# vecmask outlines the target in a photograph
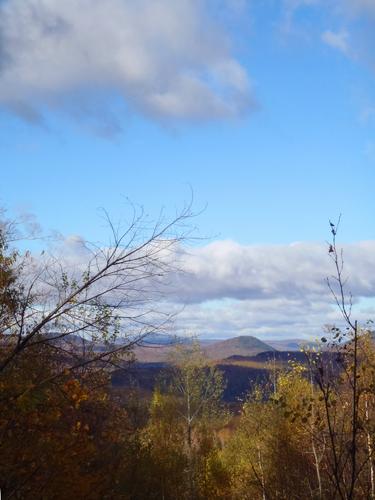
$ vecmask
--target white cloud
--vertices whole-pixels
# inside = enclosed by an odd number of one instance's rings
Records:
[[[75,113],[101,115],[100,102],[108,94],[115,95],[125,102],[128,109],[134,109],[157,119],[188,119],[199,120],[236,117],[248,111],[252,105],[251,89],[246,71],[232,55],[228,38],[208,14],[204,0],[4,0],[0,5],[0,103],[30,122],[38,121],[46,108],[74,109],[79,101],[82,108]]]
[[[323,42],[335,49],[336,49],[346,54],[349,52],[349,36],[347,31],[335,32],[328,30],[322,34],[322,38]]]
[[[321,337],[326,325],[335,325],[342,326],[343,322],[339,312],[330,299],[324,299],[306,300],[302,298],[291,300],[282,297],[278,299],[256,300],[243,300],[219,301],[211,307],[211,303],[201,304],[188,304],[177,317],[175,327],[178,334],[200,335],[204,337],[219,338],[226,338],[241,335],[252,335],[265,340],[281,338],[297,338],[316,339]],[[355,316],[363,325],[369,319],[374,318],[374,308],[361,309],[360,304],[355,308]]]
[[[179,333],[191,333],[218,338],[239,335],[254,335],[266,339],[281,337],[314,338],[321,336],[325,324],[340,324],[342,319],[326,283],[326,278],[335,273],[325,245],[305,242],[286,245],[243,246],[231,241],[218,241],[189,253],[186,257],[185,268],[188,272],[179,276],[173,291],[173,300],[187,304],[183,312],[177,319],[176,327]],[[353,292],[355,317],[363,322],[372,317],[374,308],[363,309],[362,304],[375,305],[375,278],[373,271],[375,264],[375,241],[343,245],[345,265],[344,279],[348,278],[346,292]]]
[[[176,293],[181,301],[195,303],[226,298],[245,300],[266,300],[279,298],[311,300],[330,296],[324,279],[334,271],[325,245],[316,243],[297,243],[286,245],[243,246],[232,241],[218,241],[190,252],[185,258],[185,268],[187,272],[176,278]],[[375,275],[371,272],[375,265],[375,241],[344,245],[345,269],[354,296],[375,296]]]
[[[289,300],[284,298],[265,300],[221,301],[211,308],[209,304],[192,304],[187,306],[177,318],[176,323],[176,329],[179,334],[191,334],[214,338],[223,338],[241,335],[253,335],[264,339],[289,338],[315,338],[320,336],[325,324],[341,321],[338,313],[327,302],[321,301],[312,302],[302,299]]]
[[[232,241],[216,241],[202,247],[188,250],[180,249],[178,257],[174,262],[179,262],[184,272],[168,276],[165,299],[161,305],[162,310],[170,312],[183,310],[177,315],[175,328],[177,333],[201,334],[215,338],[249,334],[264,338],[289,337],[315,337],[320,335],[325,324],[339,323],[341,318],[325,280],[334,270],[325,244],[302,242],[286,245],[241,245]],[[375,301],[375,241],[367,241],[343,245],[345,265],[344,279],[348,278],[347,291],[353,292],[355,315],[362,322],[372,317]],[[80,237],[72,236],[63,242],[61,253],[72,269],[86,261],[87,256]],[[366,306],[366,310],[362,310],[362,305]]]

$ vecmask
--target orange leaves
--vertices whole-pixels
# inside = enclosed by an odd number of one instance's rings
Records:
[[[78,434],[78,433],[87,432],[85,433],[89,432],[90,428],[88,424],[84,424],[80,421],[78,419],[73,426],[73,427],[72,431]]]
[[[126,412],[115,403],[108,392],[108,374],[89,368],[75,376],[68,370],[61,377],[53,379],[53,375],[57,370],[62,373],[61,361],[53,350],[41,345],[21,356],[14,365],[0,376],[0,398],[8,403],[2,405],[0,416],[0,432],[1,438],[0,470],[1,486],[5,496],[10,491],[17,489],[21,498],[33,498],[42,487],[44,498],[61,498],[55,492],[69,491],[70,498],[104,498],[103,491],[112,491],[114,483],[110,476],[117,467],[116,462],[120,455],[113,455],[113,449],[126,445],[125,431],[128,427]],[[52,381],[48,383],[39,382],[50,379],[52,374]],[[20,397],[13,396],[22,393]]]
[[[78,409],[81,403],[88,400],[89,396],[86,390],[85,390],[77,379],[70,379],[63,385],[63,389],[67,398],[71,401],[75,409]]]

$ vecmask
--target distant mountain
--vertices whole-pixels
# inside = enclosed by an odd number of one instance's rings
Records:
[[[168,334],[153,334],[148,336],[134,348],[135,359],[136,358],[138,362],[146,363],[159,362],[163,362],[167,361],[171,353],[176,347],[178,345],[184,345],[191,344],[194,339],[190,337],[185,337]],[[203,347],[212,343],[212,341],[199,340],[199,344]]]
[[[141,346],[150,346],[155,345],[160,346],[167,345],[184,344],[189,342],[189,339],[184,337],[180,336],[169,334],[152,333],[154,334],[147,335],[140,343]]]
[[[147,344],[149,345],[136,346],[134,349],[134,354],[137,361],[143,363],[163,362],[167,361],[175,345],[167,345]]]
[[[149,346],[156,345],[161,346],[166,345],[186,344],[190,344],[195,341],[198,341],[201,346],[211,344],[217,341],[210,339],[202,339],[194,337],[184,336],[179,335],[154,333],[146,336],[145,338],[139,345]]]
[[[277,350],[290,351],[299,351],[303,347],[313,347],[317,346],[317,343],[303,339],[283,339],[279,340],[268,340],[268,344],[273,347]]]
[[[203,349],[208,358],[218,360],[227,358],[234,355],[247,356],[253,356],[259,353],[267,351],[276,351],[273,347],[252,336],[241,336],[213,343]]]
[[[273,347],[252,336],[241,336],[221,341],[200,341],[201,348],[206,356],[210,359],[221,360],[233,355],[249,356],[253,356],[261,352],[270,351],[276,351]],[[166,342],[162,343],[152,342],[145,342],[135,348],[134,351],[136,359],[140,362],[148,363],[153,362],[163,362],[167,361],[170,354],[177,344],[182,343],[190,343],[191,339],[175,337],[173,342]]]
[[[297,361],[302,363],[306,362],[306,357],[304,353],[300,351],[293,350],[287,351],[272,351],[264,351],[252,356],[234,355],[230,356],[220,362],[235,362],[240,363],[253,362],[261,364],[275,361],[276,362],[287,363],[292,360]]]

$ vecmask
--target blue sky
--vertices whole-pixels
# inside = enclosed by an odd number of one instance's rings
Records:
[[[350,244],[374,239],[375,95],[375,59],[373,55],[375,24],[375,2],[362,0],[267,0],[261,1],[221,0],[155,0],[85,0],[61,2],[54,0],[3,0],[0,4],[0,33],[4,41],[0,64],[0,132],[1,203],[12,212],[31,211],[45,229],[56,229],[67,235],[78,234],[91,239],[105,239],[105,230],[96,210],[104,206],[116,219],[127,211],[126,198],[145,207],[150,213],[157,213],[161,205],[172,211],[194,192],[194,205],[197,210],[207,206],[196,222],[202,235],[213,236],[212,241],[231,240],[242,247],[272,248],[298,242],[323,242],[329,236],[328,219],[343,215],[340,240]],[[325,321],[326,303],[309,324],[297,324],[291,328],[283,318],[273,329],[264,323],[278,308],[275,302],[247,331],[259,330],[262,335],[314,334]],[[226,316],[228,309],[260,307],[250,302],[262,299],[223,291],[215,297],[214,308]],[[196,314],[203,318],[212,297],[197,299],[194,311],[182,319],[188,324]],[[248,328],[233,317],[219,335],[226,335]],[[317,302],[300,291],[301,307],[313,307]],[[213,334],[221,328],[202,321],[195,326]],[[274,300],[288,299],[288,287],[278,290]],[[358,288],[358,294],[370,300],[375,291]]]

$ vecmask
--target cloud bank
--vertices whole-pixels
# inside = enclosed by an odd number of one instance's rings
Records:
[[[323,32],[322,37],[323,42],[335,49],[336,49],[346,54],[349,52],[349,47],[348,34],[346,31],[334,32],[330,30],[326,30],[328,31]]]
[[[99,117],[111,124],[110,116],[104,116],[106,106],[99,104],[109,96],[116,96],[118,106],[139,112],[158,120],[207,120],[237,117],[249,111],[253,102],[249,79],[245,69],[231,53],[230,40],[210,15],[205,0],[91,0],[3,0],[0,4],[0,105],[31,123],[40,123],[46,110],[63,110],[78,115]],[[115,130],[118,125],[113,119],[112,125]]]
[[[217,241],[186,254],[183,258],[185,273],[178,275],[173,290],[174,301],[186,306],[177,320],[176,327],[179,333],[194,333],[217,338],[240,335],[254,335],[265,339],[280,338],[316,338],[321,336],[325,324],[341,324],[341,318],[325,280],[334,272],[325,244],[303,242],[285,245],[244,246],[232,241]],[[373,272],[375,265],[375,241],[365,241],[343,246],[347,292],[352,292],[356,317],[363,322],[375,317],[375,276]]]
[[[297,17],[295,14],[299,11],[310,9],[315,9],[315,14],[324,15],[323,30],[320,35],[322,42],[339,51],[349,57],[366,64],[375,72],[375,4],[374,0],[283,0],[283,9],[286,16],[290,23],[293,18]],[[294,21],[297,25],[299,21]]]
[[[168,312],[178,312],[175,328],[178,334],[194,334],[218,338],[241,335],[254,335],[266,339],[282,337],[293,338],[315,338],[321,335],[325,324],[340,324],[341,318],[325,280],[335,271],[324,243],[302,242],[285,245],[242,245],[232,241],[216,241],[201,247],[188,250],[180,249],[177,257],[172,257],[182,270],[168,277],[164,306]],[[345,268],[344,277],[347,281],[347,291],[353,293],[356,318],[364,322],[375,317],[375,240],[343,245]],[[86,257],[82,250],[82,239],[70,237],[65,241],[62,252],[71,264],[84,261]]]
[[[328,298],[330,294],[325,279],[333,273],[333,267],[324,244],[302,242],[285,245],[244,246],[232,241],[217,241],[190,252],[182,258],[186,272],[177,277],[176,289],[179,300],[190,303],[198,303],[210,300],[229,299],[244,300],[297,299],[312,300]],[[375,297],[375,275],[372,271],[375,267],[375,241],[368,241],[344,246],[345,271],[350,289],[355,297]]]

